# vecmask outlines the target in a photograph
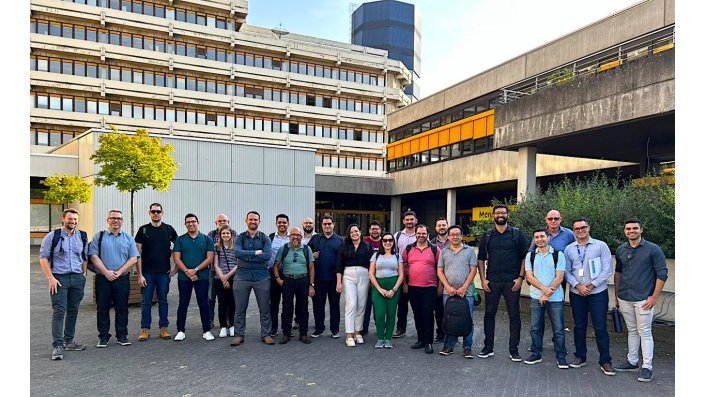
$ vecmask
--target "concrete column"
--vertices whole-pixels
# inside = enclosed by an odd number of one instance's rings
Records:
[[[401,196],[391,196],[391,205],[390,228],[389,230],[393,232],[399,231],[402,223],[401,216]]]
[[[520,147],[518,153],[518,165],[517,201],[522,201],[530,194],[534,194],[536,191],[536,157],[537,151],[535,147]]]
[[[447,189],[447,202],[446,217],[449,226],[455,224],[456,220],[457,201],[456,199],[457,193],[457,189]]]

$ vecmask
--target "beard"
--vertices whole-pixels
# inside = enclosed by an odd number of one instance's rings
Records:
[[[303,231],[308,234],[309,233],[313,232],[313,227],[307,228],[306,229],[304,226]]]
[[[507,219],[503,217],[498,217],[500,218],[495,218],[494,223],[495,221],[495,224],[502,226],[506,224],[507,224]]]

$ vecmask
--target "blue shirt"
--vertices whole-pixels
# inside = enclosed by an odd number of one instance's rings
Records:
[[[558,256],[558,263],[554,264],[553,256],[554,248],[549,246],[549,250],[545,255],[540,253],[537,248],[535,251],[536,253],[533,265],[530,261],[531,252],[527,253],[525,260],[525,271],[533,271],[533,276],[539,280],[543,286],[549,287],[555,278],[557,271],[565,272],[566,264],[565,255],[559,251]],[[565,294],[562,285],[560,284],[549,298],[549,302],[563,302]],[[530,298],[539,300],[543,294],[541,290],[531,285],[530,288]]]
[[[571,243],[576,241],[576,238],[571,229],[561,226],[558,232],[554,237],[546,228],[546,232],[548,237],[548,245],[559,251],[564,252],[566,247]],[[532,241],[529,251],[534,251],[536,247],[535,243]]]
[[[338,235],[334,233],[330,237],[326,237],[325,234],[319,234],[315,236],[309,241],[309,245],[314,253],[318,251],[319,255],[314,264],[315,274],[315,281],[327,281],[336,280],[337,252],[343,244],[343,239]]]
[[[235,253],[238,260],[238,270],[235,275],[235,279],[253,281],[261,281],[269,278],[268,264],[272,255],[271,241],[267,235],[259,230],[252,238],[247,230],[245,232],[238,234],[235,240]],[[257,250],[262,250],[262,255],[255,254]]]
[[[282,246],[290,242],[290,239],[288,235],[282,238],[275,232],[273,238],[271,241],[271,245],[272,255],[270,260],[267,266],[271,269],[273,266],[279,250]],[[281,263],[279,269],[281,273],[282,268]]]
[[[64,228],[61,228],[61,237],[54,250],[53,263],[53,267],[50,263],[52,273],[57,274],[82,273],[83,255],[87,255],[87,246],[85,253],[79,229],[75,229],[73,234],[69,236]],[[45,236],[40,247],[40,257],[49,260],[51,244],[55,231],[51,231]]]
[[[665,259],[665,255],[659,246],[642,238],[637,247],[633,248],[626,242],[619,246],[616,251],[616,272],[621,273],[618,295],[619,299],[631,302],[638,302],[646,299],[653,294],[655,287],[656,279],[666,282],[668,275],[668,271]]]
[[[612,274],[612,270],[611,253],[606,243],[591,237],[585,246],[580,246],[577,241],[572,243],[567,246],[564,252],[566,259],[566,271],[565,276],[567,283],[571,285],[570,291],[577,294],[579,292],[574,288],[579,284],[593,284],[594,288],[592,289],[591,294],[597,294],[607,289],[607,281]],[[601,270],[592,277],[590,267],[598,262]]]
[[[103,238],[100,249],[100,256],[99,253],[98,241],[101,232],[96,233],[92,241],[88,252],[89,256],[99,256],[106,268],[111,271],[118,271],[126,261],[131,258],[140,256],[133,238],[121,230],[118,234],[114,234],[106,230],[103,234]]]

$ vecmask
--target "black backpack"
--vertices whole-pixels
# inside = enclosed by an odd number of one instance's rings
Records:
[[[473,327],[473,323],[472,318],[467,300],[465,297],[451,296],[447,298],[444,308],[442,327],[446,336],[453,336],[457,337],[462,336],[467,336],[471,331]]]
[[[62,237],[61,234],[61,228],[54,230],[54,233],[52,237],[52,242],[51,242],[49,258],[50,266],[53,270],[54,251]],[[86,251],[86,246],[89,244],[87,240],[87,232],[80,230],[78,230],[80,234],[83,245],[83,249],[81,253],[82,258],[85,262],[87,260]],[[90,269],[91,264],[89,260],[88,265]]]
[[[305,259],[306,261],[306,265],[308,265],[311,261],[309,255],[309,250],[307,245],[302,243],[300,249],[303,250]],[[282,260],[286,257],[289,251],[289,243],[282,245]]]
[[[552,255],[553,259],[554,269],[554,271],[557,266],[557,264],[559,257],[559,250],[554,249]],[[530,252],[530,262],[533,270],[534,265],[534,261],[536,256],[536,252],[535,250]],[[564,292],[565,294],[567,282],[565,277],[564,277],[561,284]],[[527,284],[529,284],[527,279]]]
[[[407,245],[405,248],[407,256],[407,260],[408,258],[408,256],[412,248],[416,246],[416,243]],[[429,247],[431,248],[434,258],[437,256],[437,248],[435,244],[430,244],[429,242]]]
[[[99,232],[98,243],[97,241],[98,247],[98,254],[97,256],[102,259],[101,257],[102,251],[102,242],[105,231],[106,230],[103,230]],[[90,259],[87,264],[87,269],[93,273],[97,273],[97,270],[95,266]],[[92,243],[93,242],[89,243],[89,250]]]

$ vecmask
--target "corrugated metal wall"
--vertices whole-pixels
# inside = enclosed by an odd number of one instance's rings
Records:
[[[291,226],[300,226],[304,217],[314,217],[315,199],[315,151],[264,147],[235,144],[226,141],[220,142],[170,138],[163,138],[161,143],[169,143],[175,148],[174,157],[179,164],[179,168],[168,192],[158,192],[151,189],[143,190],[135,194],[135,229],[149,221],[148,206],[153,202],[162,203],[165,212],[164,221],[174,226],[179,234],[185,233],[183,218],[186,213],[195,213],[200,219],[200,230],[205,233],[215,228],[214,217],[221,212],[229,216],[231,225],[239,232],[245,229],[245,216],[248,211],[255,210],[261,214],[262,223],[260,229],[267,233],[275,231],[275,216],[280,213],[288,214]],[[120,193],[113,187],[94,189],[93,208],[94,214],[93,231],[105,229],[108,210],[115,208],[122,209],[126,221],[123,229],[130,232],[129,193]],[[80,162],[88,161],[88,156],[81,156]]]

